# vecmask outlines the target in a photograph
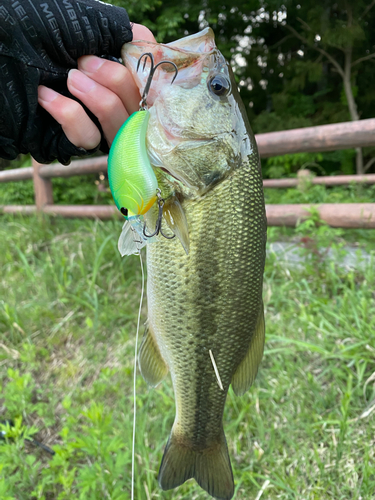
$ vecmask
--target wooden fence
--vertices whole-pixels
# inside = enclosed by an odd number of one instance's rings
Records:
[[[84,217],[99,218],[104,220],[122,216],[114,206],[100,205],[85,206],[73,205],[54,205],[51,178],[107,172],[107,156],[74,161],[68,167],[59,164],[41,165],[33,160],[32,167],[9,170],[0,172],[0,182],[20,181],[27,179],[34,179],[35,205],[0,205],[0,213],[18,213],[29,214],[40,212],[67,217]],[[364,120],[262,134],[256,136],[259,152],[262,158],[279,155],[306,152],[319,152],[369,146],[375,146],[375,119]],[[291,205],[266,205],[268,226],[295,226],[298,221],[309,215],[309,208],[314,207],[319,211],[321,218],[333,227],[356,228],[375,228],[375,203],[347,204]],[[374,175],[317,177],[310,179],[313,184],[344,185],[353,182],[375,184],[375,174]],[[264,187],[293,187],[304,181],[303,177],[306,172],[302,170],[298,179],[278,179],[264,180]]]

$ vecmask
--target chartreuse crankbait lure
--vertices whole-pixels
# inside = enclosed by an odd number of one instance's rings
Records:
[[[156,177],[148,157],[146,147],[146,135],[148,123],[150,117],[146,102],[147,97],[155,70],[160,64],[172,64],[175,69],[175,74],[171,84],[175,79],[179,70],[172,61],[162,61],[155,65],[152,53],[146,53],[141,55],[138,61],[137,72],[141,61],[145,55],[144,68],[148,56],[151,61],[151,68],[142,97],[139,111],[133,113],[120,128],[111,146],[108,159],[108,176],[110,189],[116,205],[126,219],[118,245],[121,255],[129,255],[137,252],[147,243],[147,239],[160,233],[164,235],[161,230],[161,224],[164,201],[161,197]],[[146,234],[146,227],[143,221],[143,216],[153,205],[158,202],[159,214],[154,233]]]
[[[156,192],[158,185],[156,177],[149,160],[146,149],[146,132],[150,114],[148,110],[144,109],[132,114],[126,121],[119,130],[114,140],[110,150],[108,161],[108,175],[109,183],[113,198],[117,207],[126,218],[133,216],[145,214],[157,200]]]

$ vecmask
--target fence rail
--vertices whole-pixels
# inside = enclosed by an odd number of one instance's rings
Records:
[[[70,165],[66,166],[60,164],[42,165],[39,171],[39,175],[43,178],[47,179],[57,177],[68,177],[98,173],[105,173],[107,170],[107,156],[72,161]],[[347,185],[352,183],[375,184],[375,174],[366,174],[364,175],[342,175],[313,177],[310,183],[330,186]],[[12,169],[0,172],[0,182],[7,182],[33,179],[33,167],[26,167],[24,168]],[[285,188],[296,187],[298,184],[298,178],[282,179],[264,179],[263,182],[264,187],[271,188]]]
[[[287,154],[306,152],[320,152],[371,146],[375,146],[375,119],[367,119],[353,122],[346,122],[284,131],[261,134],[256,136],[260,155],[262,158]]]
[[[92,158],[72,161],[69,165],[65,166],[58,163],[49,165],[40,165],[39,174],[43,179],[48,179],[56,177],[68,177],[105,172],[107,171],[107,160],[108,156],[103,156]],[[26,168],[11,169],[0,172],[0,182],[7,182],[31,179],[33,178],[33,167],[24,167]],[[33,165],[38,162],[33,161]]]
[[[33,160],[33,166],[0,172],[0,182],[19,181],[29,179],[34,180],[35,205],[0,206],[0,214],[18,213],[29,214],[40,212],[67,217],[86,217],[108,219],[121,216],[114,206],[105,206],[54,205],[51,179],[55,177],[66,177],[104,172],[107,170],[107,156],[74,161],[68,167],[60,164],[42,165]],[[375,119],[356,121],[256,135],[259,153],[262,158],[294,153],[328,151],[368,146],[375,146]],[[297,221],[309,216],[309,206],[319,211],[321,218],[334,227],[357,228],[375,228],[375,204],[361,204],[287,205],[267,205],[266,209],[269,226],[294,226]],[[375,174],[356,176],[310,177],[308,171],[302,171],[298,179],[268,179],[263,181],[264,187],[277,188],[297,187],[304,179],[306,172],[312,184],[343,185],[353,182],[371,184],[375,184]]]
[[[116,218],[123,219],[123,217],[114,205],[59,205],[49,204],[51,205],[46,205],[40,209],[37,209],[36,205],[10,205],[0,206],[0,214],[19,214],[30,215],[35,213],[42,212],[51,215],[58,215],[70,218],[95,218],[103,220],[108,220]]]
[[[23,168],[11,169],[3,171],[0,171],[0,182],[5,182],[18,181],[32,179],[33,175],[33,167],[25,167]]]
[[[329,176],[312,177],[308,181],[315,185],[322,185],[331,186],[348,185],[352,183],[375,184],[375,174],[369,174],[365,175],[343,175]],[[286,188],[297,187],[300,180],[297,178],[289,178],[287,179],[267,179],[263,180],[263,186],[267,188]]]
[[[266,205],[266,213],[268,226],[278,226],[295,227],[298,221],[301,221],[310,216],[311,209],[315,209],[320,215],[321,219],[328,223],[331,227],[352,228],[375,229],[375,203],[362,203],[354,204],[322,204],[298,205],[294,204],[284,205]],[[29,215],[40,212],[55,216],[59,215],[68,218],[89,218],[105,220],[109,220],[117,218],[124,219],[115,206],[107,205],[51,205],[45,205],[41,210],[37,210],[36,205],[16,205],[0,206],[0,214],[20,214]]]
[[[306,219],[310,214],[312,208],[318,211],[321,219],[332,227],[349,228],[375,229],[375,203],[355,203],[351,204],[324,204],[298,205],[294,204],[284,205],[267,205],[266,208],[268,226],[283,226],[294,227],[298,221]]]

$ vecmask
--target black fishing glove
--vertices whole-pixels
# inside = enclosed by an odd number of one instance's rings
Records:
[[[81,156],[92,152],[74,146],[66,137],[61,127],[38,103],[38,85],[43,84],[66,96],[76,100],[67,90],[67,76],[70,69],[77,68],[77,59],[83,55],[113,56],[119,58],[121,45],[132,40],[132,32],[127,13],[124,9],[96,0],[1,0],[0,7],[0,157],[11,160],[21,153],[30,153],[38,162],[48,163],[57,158],[63,164],[69,163],[71,156],[77,155]],[[101,130],[98,120],[85,108],[90,117]],[[106,142],[102,138],[101,150],[108,151]]]

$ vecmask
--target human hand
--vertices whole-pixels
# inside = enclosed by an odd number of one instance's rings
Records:
[[[98,146],[98,132],[86,118],[79,120],[78,105],[72,113],[68,106],[65,111],[80,127],[89,130],[90,141],[76,137],[70,126],[64,125],[73,141],[83,145],[79,148],[68,139],[61,126],[38,102],[38,86],[43,85],[68,98],[73,98],[67,87],[68,74],[71,69],[79,67],[77,61],[81,56],[88,55],[120,57],[122,45],[132,40],[132,29],[126,10],[100,0],[78,0],[74,2],[57,2],[41,3],[34,0],[19,0],[15,2],[1,2],[2,15],[1,20],[0,66],[3,70],[0,79],[0,157],[11,160],[21,153],[30,153],[38,162],[47,163],[57,159],[64,164],[69,163],[72,156],[83,156],[92,152],[83,147]],[[44,90],[44,101],[49,101],[44,106],[59,115],[58,105],[60,100],[53,101],[56,94]],[[70,84],[75,80],[77,73],[73,71],[69,78]],[[102,136],[101,146],[104,151],[108,149],[105,140]],[[109,130],[105,134],[109,141],[112,134]],[[136,31],[149,30],[135,26]],[[95,95],[94,89],[85,94]],[[64,124],[67,117],[63,114]]]
[[[94,56],[84,56],[78,59],[78,69],[72,69],[68,76],[68,88],[71,94],[78,98],[98,119],[109,147],[110,146],[118,130],[131,113],[139,109],[139,104],[141,97],[129,70],[124,66],[118,63]],[[38,86],[38,102],[61,126],[66,136],[75,146],[90,150],[96,148],[101,141],[101,134],[98,128],[89,117],[82,106],[76,101],[68,98],[45,86]],[[134,40],[141,39],[151,41],[156,41],[150,31],[142,25],[134,24],[132,29]]]

